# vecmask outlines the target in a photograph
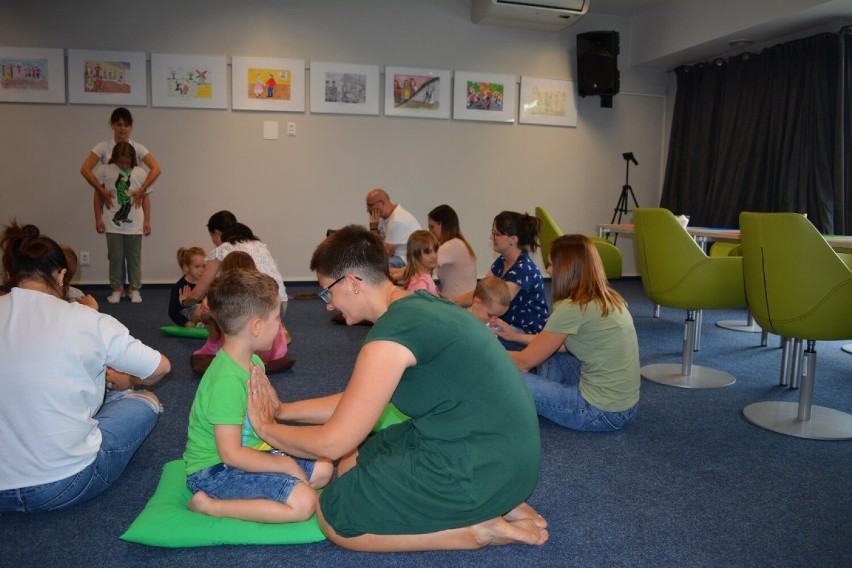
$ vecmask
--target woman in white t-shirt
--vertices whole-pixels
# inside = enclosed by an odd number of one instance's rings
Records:
[[[141,205],[142,195],[147,191],[160,175],[161,171],[159,164],[145,146],[129,139],[133,128],[133,119],[129,110],[120,106],[112,112],[110,119],[110,126],[113,131],[113,138],[102,141],[95,145],[87,156],[80,170],[82,175],[95,191],[95,209],[99,210],[98,198],[103,200],[106,207],[110,207],[114,198],[103,186],[97,178],[95,169],[100,164],[107,164],[111,157],[115,144],[122,141],[130,143],[136,151],[138,162],[146,167],[148,172],[141,186],[142,190],[134,204]],[[102,228],[98,228],[98,232],[103,232]]]
[[[271,254],[266,246],[252,231],[248,226],[238,222],[235,215],[229,211],[222,210],[212,215],[208,221],[207,226],[212,242],[217,247],[208,253],[204,269],[194,288],[185,287],[180,294],[181,306],[188,307],[201,301],[207,293],[217,274],[221,263],[230,252],[239,251],[248,253],[252,258],[258,270],[272,277],[278,283],[281,302],[282,325],[287,306],[288,298],[283,279]],[[290,336],[284,327],[289,341]]]
[[[471,246],[464,237],[460,229],[458,217],[455,211],[449,205],[441,204],[428,213],[428,229],[439,240],[437,277],[440,282],[440,292],[445,298],[453,299],[473,291],[477,284],[476,263],[476,256]]]
[[[63,293],[68,272],[66,256],[56,242],[40,233],[36,226],[13,223],[4,229],[0,242],[3,255],[4,289],[9,293],[0,297],[0,404],[0,438],[4,452],[0,464],[0,512],[46,512],[85,502],[107,490],[121,475],[139,446],[151,432],[162,409],[156,394],[132,388],[155,383],[171,370],[168,358],[134,338],[118,320],[80,303],[65,301]]]
[[[136,162],[147,170],[139,186],[140,190],[132,194],[132,207],[139,208],[143,206],[143,200],[150,193],[149,189],[161,174],[161,170],[157,161],[144,145],[130,139],[133,126],[133,117],[129,110],[123,107],[117,107],[110,115],[110,126],[113,132],[113,137],[100,142],[93,147],[82,164],[80,173],[94,190],[93,201],[93,207],[95,216],[96,230],[100,235],[106,231],[107,226],[101,222],[101,209],[110,210],[115,204],[116,194],[104,186],[98,175],[98,166],[107,164],[111,158],[115,145],[120,142],[128,142],[136,152]],[[117,301],[114,291],[109,300],[112,304]],[[138,293],[130,298],[135,301],[141,301]],[[118,299],[122,296],[124,291],[119,289]]]

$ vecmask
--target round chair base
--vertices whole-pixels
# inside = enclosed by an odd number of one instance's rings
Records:
[[[845,352],[852,354],[852,343],[841,346],[843,347],[840,348]]]
[[[655,364],[643,366],[640,370],[641,376],[653,382],[675,387],[700,389],[717,388],[725,387],[735,383],[736,378],[728,373],[710,368],[692,365],[690,376],[682,375],[682,364]]]
[[[798,419],[798,410],[799,404],[795,402],[771,401],[749,404],[743,410],[744,417],[750,422],[761,427],[778,433],[801,438],[821,440],[839,440],[852,439],[852,415],[836,410],[815,405],[811,407],[811,419],[804,421]]]
[[[762,332],[762,328],[753,321],[750,325],[748,320],[722,320],[715,323],[717,326],[726,329],[734,331],[753,333],[758,333]]]

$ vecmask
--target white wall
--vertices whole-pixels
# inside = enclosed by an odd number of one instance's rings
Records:
[[[484,275],[494,257],[488,238],[493,215],[504,209],[532,212],[537,204],[547,207],[565,232],[593,233],[596,223],[609,222],[625,179],[623,152],[633,151],[641,165],[631,167],[630,182],[642,207],[658,204],[664,166],[668,110],[666,74],[621,67],[622,89],[611,109],[602,109],[598,98],[578,99],[579,119],[576,128],[374,116],[130,107],[135,119],[133,139],[147,145],[164,169],[152,199],[153,234],[143,244],[144,282],[173,282],[179,275],[174,253],[179,246],[211,245],[204,225],[211,212],[229,208],[269,245],[286,280],[312,280],[308,265],[311,252],[329,228],[366,220],[364,196],[372,187],[381,187],[424,222],[428,210],[447,202],[459,213],[463,230],[479,255],[479,272]],[[469,0],[290,0],[109,2],[50,0],[40,3],[15,1],[0,5],[0,43],[11,46],[45,47],[300,58],[315,61],[436,68],[575,80],[575,35],[584,31],[616,29],[621,33],[622,54],[629,44],[626,20],[588,16],[566,31],[555,33],[471,24]],[[92,266],[81,269],[81,283],[107,282],[105,241],[94,229],[90,189],[77,171],[93,144],[112,135],[107,122],[112,106],[0,103],[0,193],[3,197],[0,223],[13,218],[36,224],[55,239],[91,253]],[[280,140],[262,140],[262,123],[271,120],[281,122]],[[621,239],[628,273],[636,273],[630,239]],[[297,124],[297,137],[285,136],[289,120]]]

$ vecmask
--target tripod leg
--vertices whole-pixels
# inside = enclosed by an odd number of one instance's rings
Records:
[[[639,207],[638,202],[633,191],[631,186],[629,185],[624,186],[632,199],[635,207],[637,208]]]

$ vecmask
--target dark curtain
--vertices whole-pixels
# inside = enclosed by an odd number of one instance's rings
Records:
[[[850,167],[849,144],[852,128],[849,121],[852,36],[846,33],[819,35],[775,46],[761,52],[676,69],[677,91],[661,206],[691,216],[691,226],[737,227],[739,211],[803,211],[821,232],[842,234],[851,229],[850,186],[846,181]]]
[[[841,140],[838,146],[838,168],[837,177],[839,181],[835,198],[835,218],[834,233],[839,234],[852,234],[852,26],[848,26],[840,33],[843,57],[843,77],[840,96],[842,103],[843,129]]]

